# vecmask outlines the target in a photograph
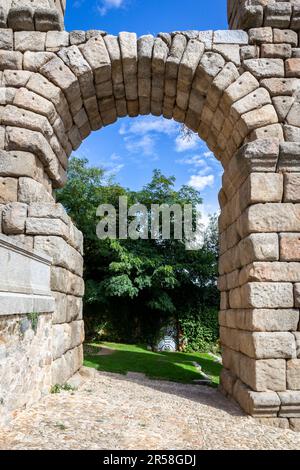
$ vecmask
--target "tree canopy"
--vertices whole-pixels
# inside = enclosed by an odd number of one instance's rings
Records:
[[[96,227],[99,220],[96,215],[99,204],[112,204],[117,210],[120,196],[128,196],[128,205],[139,204],[145,205],[150,216],[151,204],[179,204],[181,208],[186,204],[193,204],[193,222],[202,202],[199,192],[188,186],[183,186],[176,191],[174,176],[164,176],[159,170],[154,170],[151,181],[138,192],[121,187],[113,178],[107,179],[104,169],[89,166],[86,159],[73,157],[70,162],[68,173],[68,181],[65,187],[57,192],[57,200],[62,203],[77,226],[84,233],[84,247],[86,292],[84,300],[85,306],[85,313],[114,334],[118,333],[118,340],[141,339],[151,342],[160,326],[171,317],[179,321],[190,312],[197,312],[197,316],[206,309],[216,308],[218,303],[218,295],[216,287],[217,261],[216,217],[212,218],[208,228],[203,235],[203,246],[198,250],[187,251],[184,241],[171,239],[167,240],[149,238],[134,240],[106,239],[101,241],[96,234]],[[174,225],[174,216],[170,223]]]

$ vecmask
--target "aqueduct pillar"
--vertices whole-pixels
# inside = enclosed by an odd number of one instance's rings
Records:
[[[120,117],[151,114],[184,123],[205,141],[224,167],[223,184],[220,193],[220,272],[219,287],[221,292],[220,331],[224,367],[221,380],[222,391],[235,399],[246,412],[271,424],[300,429],[300,337],[299,320],[300,298],[300,51],[299,42],[300,20],[300,1],[246,0],[228,1],[229,31],[184,31],[138,37],[133,33],[122,32],[116,37],[102,31],[63,31],[64,4],[56,0],[3,0],[0,9],[0,73],[1,77],[0,142],[0,200],[2,233],[17,240],[29,249],[41,251],[52,258],[51,287],[56,303],[55,312],[52,316],[52,383],[64,383],[82,364],[83,323],[82,318],[82,237],[60,205],[56,204],[53,190],[65,184],[68,157],[92,131],[113,123]],[[3,316],[3,320],[8,326],[11,318]],[[13,386],[4,393],[15,393]]]

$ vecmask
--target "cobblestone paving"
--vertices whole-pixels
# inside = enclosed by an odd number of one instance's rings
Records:
[[[95,375],[82,383],[75,392],[63,392],[46,396],[34,406],[19,413],[9,427],[0,431],[0,449],[188,449],[300,449],[300,433],[259,425],[251,418],[245,415],[233,404],[227,400],[216,390],[208,387],[150,380],[133,373],[129,377],[113,374],[94,373]]]

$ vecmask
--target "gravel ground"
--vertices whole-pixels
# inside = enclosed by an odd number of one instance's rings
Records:
[[[191,385],[149,380],[137,374],[130,374],[126,377],[121,375],[96,372],[73,392],[63,392],[46,396],[34,406],[19,413],[8,428],[0,430],[0,449],[124,449],[182,450],[197,449],[300,449],[300,433],[268,427],[258,424],[251,418],[245,415],[215,389],[199,385]]]

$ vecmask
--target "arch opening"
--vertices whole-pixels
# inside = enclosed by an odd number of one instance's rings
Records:
[[[220,241],[219,287],[221,292],[220,322],[223,356],[222,391],[235,398],[244,410],[255,416],[279,420],[300,417],[294,406],[300,391],[299,363],[299,231],[299,79],[299,59],[292,57],[292,45],[297,46],[293,33],[284,51],[278,45],[286,19],[283,15],[276,19],[276,29],[272,29],[271,7],[262,3],[251,9],[247,2],[246,11],[252,13],[257,21],[257,30],[244,31],[184,32],[137,37],[134,33],[121,33],[117,36],[96,32],[85,33],[58,31],[47,33],[39,49],[4,51],[2,82],[4,90],[1,114],[1,178],[2,232],[11,237],[17,237],[29,247],[45,252],[52,257],[51,286],[56,302],[53,323],[54,350],[51,379],[56,383],[62,383],[78,369],[82,362],[83,323],[81,318],[83,286],[82,236],[53,197],[52,190],[65,184],[68,158],[91,132],[112,124],[124,116],[153,115],[175,120],[198,134],[221,163],[224,170],[219,198],[221,213],[219,221]],[[66,348],[59,341],[63,330],[68,331],[72,340]],[[289,25],[297,23],[297,8],[289,6]],[[232,6],[231,11],[232,22],[239,24],[239,17]]]

